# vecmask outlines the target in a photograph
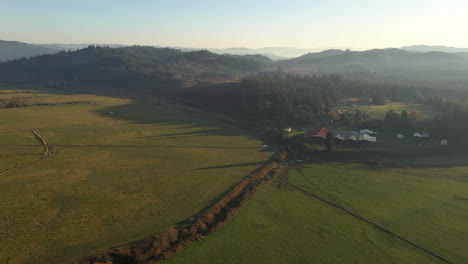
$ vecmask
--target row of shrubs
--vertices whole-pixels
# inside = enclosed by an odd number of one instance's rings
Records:
[[[34,105],[35,103],[31,98],[25,97],[14,97],[12,98],[11,98],[0,100],[0,109],[6,108],[10,108],[25,107]]]
[[[11,108],[27,107],[34,106],[54,105],[65,104],[85,104],[90,102],[80,101],[56,102],[37,102],[35,98],[33,97],[11,97],[13,98],[4,99],[0,100],[0,109]]]
[[[222,227],[232,215],[236,213],[239,208],[255,194],[257,187],[280,172],[281,170],[281,164],[286,158],[285,153],[276,153],[273,160],[259,169],[250,176],[242,181],[220,200],[203,213],[191,224],[187,223],[178,229],[171,228],[155,236],[130,244],[106,251],[88,259],[76,262],[78,264],[122,264],[139,263],[152,264],[166,259],[183,248]]]

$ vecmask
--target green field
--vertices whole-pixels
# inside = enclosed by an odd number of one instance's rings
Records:
[[[76,94],[25,87],[27,94],[7,85],[0,92],[1,99],[19,96],[33,97],[35,102],[48,105],[0,109],[0,172],[40,157],[43,148],[30,129],[37,129],[47,138],[51,146],[51,157],[0,177],[0,264],[66,263],[120,245],[156,234],[205,209],[270,157],[268,153],[256,151],[263,144],[248,132],[228,123],[211,118],[205,113],[158,98],[122,98],[84,94]],[[455,263],[467,263],[466,239],[468,232],[468,172],[464,156],[453,153],[442,158],[424,155],[431,146],[426,147],[398,141],[388,134],[381,143],[361,149],[338,147],[334,154],[376,159],[381,164],[397,165],[401,168],[359,164],[323,163],[289,171],[288,183],[321,197],[405,238],[422,247]],[[275,179],[258,189],[258,193],[220,230],[176,254],[166,263],[443,263],[438,259],[379,229]],[[425,116],[432,116],[431,110],[408,104],[391,104],[395,111],[417,109]],[[366,156],[366,151],[384,151],[406,154],[403,158]],[[371,106],[371,118],[383,118],[389,106]],[[322,152],[317,150],[315,160],[322,161]]]
[[[261,188],[259,192],[222,230],[184,249],[166,263],[208,263],[215,260],[224,263],[424,263],[442,263],[441,261],[382,231],[302,192],[286,187],[277,188],[277,183],[271,183]],[[290,183],[341,206],[455,263],[467,263],[466,239],[468,235],[468,201],[463,199],[468,197],[468,168],[459,167],[442,169],[420,168],[414,169],[369,169],[360,165],[331,164],[308,166],[300,171],[291,169],[288,177]]]
[[[11,264],[28,263],[67,263],[109,248],[156,234],[172,226],[207,207],[269,157],[268,153],[257,152],[261,142],[235,126],[208,118],[204,114],[164,101],[152,98],[140,99],[123,99],[89,94],[81,95],[35,92],[35,96],[46,102],[86,101],[87,104],[37,106],[18,108],[0,109],[0,170],[34,159],[38,156],[19,156],[15,154],[40,153],[43,149],[31,132],[31,128],[38,128],[42,134],[48,138],[52,148],[50,157],[9,174],[0,176],[0,263]],[[15,89],[9,86],[4,89]]]
[[[368,111],[369,117],[370,119],[383,120],[387,111],[392,110],[399,114],[404,110],[408,112],[415,110],[419,112],[421,118],[425,119],[429,119],[435,116],[436,112],[428,106],[418,103],[391,102],[384,105],[379,105],[359,106],[357,107],[364,111]]]

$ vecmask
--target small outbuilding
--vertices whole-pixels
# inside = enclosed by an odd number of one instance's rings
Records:
[[[399,139],[403,140],[405,138],[403,134],[399,133],[396,135],[397,139]]]
[[[440,143],[441,146],[447,146],[448,144],[448,140],[446,139],[442,139]]]
[[[292,130],[292,128],[290,127],[284,128],[284,131],[287,132],[291,132]]]
[[[416,137],[421,138],[422,137],[421,133],[417,132],[416,131],[413,135],[413,137]]]
[[[263,145],[261,148],[260,147],[258,151],[266,151],[271,149],[271,147],[267,145]]]
[[[421,134],[422,138],[429,138],[430,137],[428,133],[423,133]]]

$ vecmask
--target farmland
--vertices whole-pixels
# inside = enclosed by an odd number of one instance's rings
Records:
[[[176,226],[190,217],[204,211],[269,158],[270,153],[257,151],[263,143],[249,132],[195,109],[155,97],[135,98],[76,93],[33,87],[7,86],[0,94],[2,100],[17,97],[29,98],[25,106],[0,109],[0,170],[4,171],[40,157],[44,149],[31,130],[36,129],[46,137],[51,147],[51,156],[0,177],[0,244],[0,263],[16,264],[29,263],[67,263],[121,245],[142,239]],[[326,152],[320,142],[313,143],[304,157],[310,164],[291,167],[287,178],[280,177],[260,187],[254,197],[222,228],[174,255],[167,263],[207,263],[212,262],[235,263],[343,263],[350,259],[357,263],[442,263],[446,260],[456,263],[468,262],[463,246],[468,228],[466,223],[468,200],[467,170],[464,155],[430,144],[421,146],[411,140],[400,142],[390,134],[381,132],[378,144],[359,147],[337,145],[335,152]],[[424,117],[433,115],[431,109],[409,104],[397,103],[391,106],[395,111],[417,109]],[[389,106],[370,106],[371,119],[382,119]],[[344,163],[350,156],[354,163]],[[305,131],[296,131],[297,138]]]
[[[427,168],[371,168],[361,165],[333,164],[309,165],[299,170],[295,169],[291,170],[288,177],[289,183],[302,189],[305,193],[278,182],[263,187],[250,203],[239,212],[224,229],[177,254],[167,263],[205,263],[215,259],[225,263],[240,263],[255,260],[255,263],[344,263],[352,259],[352,263],[443,263],[442,261],[387,233],[359,219],[343,212],[342,207],[412,242],[421,247],[454,263],[466,263],[468,259],[465,248],[468,227],[466,221],[468,203],[463,199],[468,193],[466,177],[468,169],[464,167],[457,167],[441,169]],[[306,194],[311,193],[337,205],[337,208]]]
[[[0,90],[1,99],[20,96],[31,97],[42,105],[14,108],[0,109],[0,170],[4,170],[34,159],[44,150],[40,143],[30,131],[35,127],[47,138],[52,148],[51,157],[0,177],[0,263],[16,264],[23,263],[67,263],[111,247],[123,244],[156,234],[203,210],[265,161],[269,154],[257,151],[261,143],[244,130],[170,102],[154,98],[120,98],[87,94],[75,94],[39,89],[33,86],[26,87],[9,85]],[[67,102],[84,102],[79,104],[67,104]]]

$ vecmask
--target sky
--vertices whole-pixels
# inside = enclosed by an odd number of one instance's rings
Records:
[[[468,0],[280,0],[107,0],[0,0],[0,39],[21,41],[30,43],[111,44],[153,45],[179,47],[209,48],[245,47],[250,48],[273,47],[322,48],[342,47],[360,49],[398,47],[416,44],[468,47]]]

